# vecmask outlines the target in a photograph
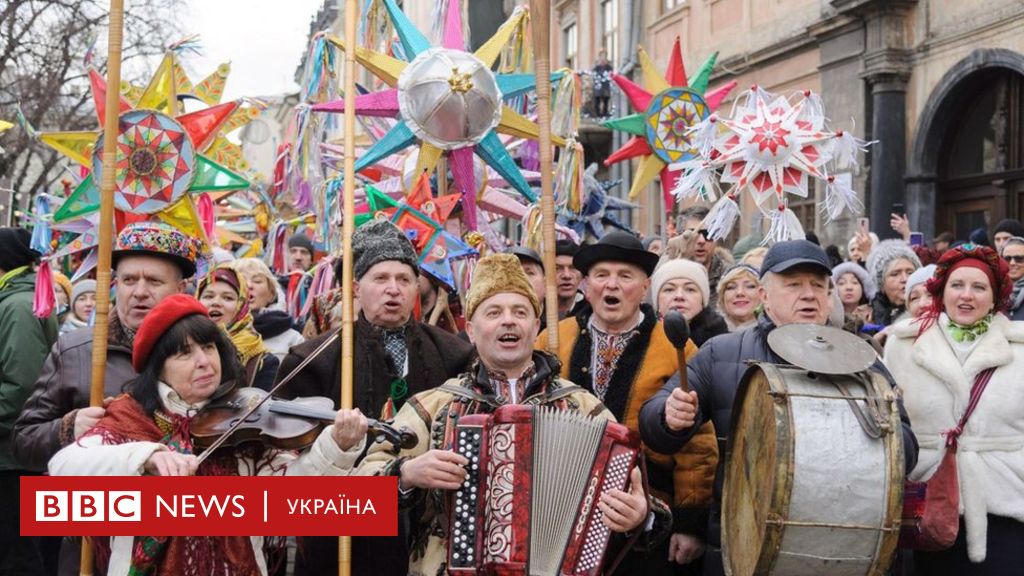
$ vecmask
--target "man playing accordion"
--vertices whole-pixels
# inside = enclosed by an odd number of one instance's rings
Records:
[[[419,445],[394,456],[382,444],[373,445],[355,473],[359,475],[394,475],[399,477],[400,506],[416,509],[410,567],[410,574],[435,576],[448,571],[449,509],[450,492],[460,488],[466,478],[468,460],[452,450],[458,419],[475,414],[489,414],[502,406],[517,404],[545,406],[613,421],[612,415],[594,395],[558,377],[560,366],[556,356],[533,350],[539,322],[540,303],[514,254],[495,254],[478,261],[466,300],[467,333],[477,348],[478,358],[467,373],[446,382],[443,386],[414,395],[396,415],[394,425],[406,427],[418,435]],[[666,535],[672,517],[663,503],[646,495],[638,468],[632,469],[627,490],[612,489],[602,494],[598,502],[600,521],[614,533],[605,561],[606,568],[626,545],[639,549],[654,544]]]

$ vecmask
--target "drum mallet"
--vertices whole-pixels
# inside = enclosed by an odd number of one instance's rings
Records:
[[[684,392],[688,392],[689,388],[687,378],[685,351],[690,335],[688,323],[681,313],[673,310],[668,312],[663,319],[663,325],[667,338],[676,350],[678,357],[680,379],[679,386]]]

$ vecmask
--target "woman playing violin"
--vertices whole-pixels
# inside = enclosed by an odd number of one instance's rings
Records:
[[[300,453],[250,444],[219,449],[198,466],[189,430],[191,420],[206,404],[231,392],[241,371],[234,348],[197,300],[184,294],[163,299],[147,316],[135,336],[132,363],[139,376],[125,385],[126,393],[110,403],[101,421],[77,442],[62,449],[48,462],[50,475],[162,475],[166,476],[203,475],[347,475],[366,444],[367,420],[357,411],[338,410],[333,424],[323,430],[310,448]],[[266,575],[262,537],[117,537],[111,538],[108,549],[97,542],[97,559],[109,559],[108,575],[129,574]]]

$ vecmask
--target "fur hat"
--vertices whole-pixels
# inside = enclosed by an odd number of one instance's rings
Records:
[[[678,258],[662,262],[655,271],[651,283],[651,298],[654,309],[658,313],[658,295],[664,284],[673,279],[684,279],[692,281],[697,285],[702,297],[702,303],[704,307],[708,306],[710,298],[710,290],[707,272],[703,265],[691,260]]]
[[[880,289],[884,284],[884,277],[887,270],[896,260],[905,259],[911,262],[915,269],[922,267],[920,260],[910,246],[900,239],[888,239],[876,244],[868,256],[866,266],[871,277],[875,283],[876,289]]]
[[[861,285],[864,297],[869,301],[873,299],[877,291],[877,287],[874,281],[865,269],[859,264],[855,262],[844,262],[832,268],[832,280],[838,287],[838,281],[844,274],[851,273],[856,276]]]
[[[908,277],[905,287],[905,299],[909,301],[911,292],[915,286],[927,283],[933,276],[937,268],[936,264],[930,264],[921,267]]]
[[[491,297],[500,293],[516,293],[527,297],[532,305],[538,317],[541,313],[541,304],[522,268],[519,258],[512,254],[492,254],[480,259],[475,266],[470,287],[466,294],[465,319],[471,320],[478,306]]]
[[[375,219],[358,228],[353,235],[352,242],[354,269],[354,277],[357,281],[371,268],[378,263],[391,260],[406,264],[412,268],[415,274],[419,275],[418,257],[412,244],[402,230],[387,220],[379,220]]]

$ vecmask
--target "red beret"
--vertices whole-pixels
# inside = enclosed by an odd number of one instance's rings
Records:
[[[191,296],[183,294],[175,294],[164,299],[146,315],[135,336],[132,357],[132,366],[137,373],[141,372],[149,355],[159,338],[164,334],[177,322],[187,316],[195,314],[201,314],[208,317],[208,310],[197,300]]]

